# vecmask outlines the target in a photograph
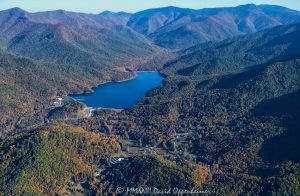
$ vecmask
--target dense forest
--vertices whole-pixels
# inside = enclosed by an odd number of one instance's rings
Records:
[[[69,180],[73,179],[76,181],[85,182],[92,185],[95,181],[94,177],[95,169],[91,166],[95,165],[99,167],[108,163],[112,154],[121,149],[115,138],[106,137],[85,131],[78,127],[49,126],[41,128],[33,131],[25,135],[19,135],[1,143],[0,176],[0,191],[6,194],[12,193],[15,194],[25,194],[52,195],[64,190]]]
[[[199,188],[203,183],[211,178],[210,171],[206,166],[197,164],[184,164],[167,160],[161,157],[147,156],[138,156],[122,162],[115,167],[108,168],[106,172],[108,173],[103,181],[102,185],[107,185],[103,187],[100,187],[102,191],[109,188],[112,190],[115,190],[119,187],[125,188],[124,193],[130,194],[135,194],[138,192],[130,192],[130,187],[138,187],[151,188],[155,187],[159,191],[169,191],[170,187],[180,190],[189,190],[193,188]],[[126,189],[128,186],[129,190]],[[175,192],[173,190],[171,193]],[[151,193],[148,189],[149,193]]]
[[[139,141],[142,146],[162,148],[188,160],[193,157],[194,161],[204,163],[217,168],[211,181],[207,182],[204,186],[214,190],[218,193],[230,193],[269,194],[273,193],[294,194],[299,190],[299,153],[297,153],[299,136],[298,130],[299,124],[299,102],[298,104],[300,81],[300,66],[298,46],[298,38],[297,34],[299,25],[293,25],[273,29],[234,39],[215,44],[204,50],[198,50],[198,46],[187,51],[183,51],[183,58],[179,58],[168,63],[161,71],[166,77],[163,87],[153,90],[136,106],[126,111],[105,113],[100,111],[95,117],[72,122],[96,132],[115,133]],[[201,63],[217,57],[223,67],[212,67],[211,73],[202,73],[203,66],[197,64],[195,58],[189,58],[193,54]],[[280,51],[277,55],[271,52],[266,52],[266,58],[260,58],[262,54],[250,48],[260,48],[258,44],[269,45],[268,49]],[[289,37],[287,43],[277,42],[280,37]],[[206,56],[206,51],[215,52],[220,55]],[[189,69],[189,75],[181,74],[183,69]],[[271,31],[280,33],[268,37]],[[262,43],[261,36],[262,34],[267,43]],[[242,60],[244,65],[236,68]],[[235,52],[237,47],[240,47],[239,53]],[[274,147],[279,155],[274,155]],[[247,59],[251,54],[252,60]],[[188,62],[181,63],[182,59]],[[223,46],[226,42],[231,44]],[[98,124],[105,126],[99,128]],[[233,52],[236,56],[232,57]],[[287,48],[284,44],[288,44]]]
[[[195,10],[170,7],[159,9],[151,9],[133,14],[104,12],[98,15],[59,11],[32,13],[16,8],[0,12],[0,47],[0,166],[0,194],[33,195],[82,194],[86,195],[115,194],[121,188],[155,187],[159,190],[177,189],[184,190],[197,189],[206,193],[226,195],[297,195],[300,190],[300,158],[299,149],[300,131],[300,76],[300,13],[283,7],[246,5],[233,8],[226,8]],[[88,106],[69,97],[67,95],[92,92],[92,87],[108,81],[118,81],[133,77],[137,70],[156,70],[165,78],[162,86],[152,90],[133,107],[123,110],[94,108],[93,114]],[[200,29],[199,25],[214,24],[212,29]],[[228,24],[234,31],[227,31],[223,24]],[[231,22],[232,17],[241,19]],[[241,15],[245,10],[249,15]]]

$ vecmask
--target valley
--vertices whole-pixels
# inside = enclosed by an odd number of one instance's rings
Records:
[[[172,187],[188,190],[194,188],[214,194],[285,195],[297,195],[300,189],[299,125],[300,57],[300,12],[279,6],[251,4],[228,8],[216,8],[196,10],[173,7],[151,9],[131,14],[120,12],[105,12],[96,15],[71,12],[61,10],[31,13],[18,8],[0,11],[0,105],[1,111],[0,120],[0,194],[32,194],[87,195],[114,194],[119,187],[155,187],[162,190]],[[88,96],[96,96],[89,100]]]

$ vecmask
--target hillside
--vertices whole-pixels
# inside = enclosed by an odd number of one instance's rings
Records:
[[[50,12],[30,13],[18,8],[11,9],[0,12],[0,37],[2,48],[20,55],[25,56],[39,60],[44,60],[62,64],[73,64],[86,67],[91,72],[109,66],[130,65],[149,57],[148,53],[154,53],[159,48],[152,44],[146,39],[129,28],[124,25],[115,23],[114,20],[110,20],[106,17],[99,15],[84,14],[64,11],[60,10]]]
[[[166,65],[162,72],[167,76],[166,83],[163,88],[155,90],[141,105],[132,110],[134,116],[138,118],[137,127],[132,128],[135,137],[142,138],[143,143],[153,145],[162,145],[175,143],[178,149],[196,154],[198,161],[217,165],[220,170],[215,172],[212,181],[206,185],[220,194],[236,193],[263,194],[281,193],[296,194],[299,189],[299,155],[296,151],[299,147],[296,141],[300,140],[298,129],[299,113],[291,111],[299,110],[296,100],[300,89],[300,61],[298,32],[300,25],[292,25],[280,27],[227,41],[207,46],[196,47],[186,51],[187,54]],[[188,135],[184,141],[175,137],[183,133]],[[281,108],[278,112],[272,111],[276,108]],[[243,70],[244,66],[249,69]],[[268,103],[272,105],[263,106]],[[268,110],[261,108],[268,107]]]
[[[116,24],[114,20],[110,21],[106,16],[69,12],[60,10],[48,12],[30,13],[18,8],[14,8],[0,12],[0,43],[1,47],[0,56],[0,82],[1,87],[0,106],[4,112],[0,114],[1,137],[6,132],[16,129],[23,129],[28,125],[43,124],[46,111],[51,107],[52,97],[81,92],[91,92],[91,87],[107,81],[117,81],[131,77],[133,73],[121,71],[117,69],[127,67],[132,68],[153,58],[160,49],[138,34],[124,25]]]
[[[178,164],[172,161],[167,160],[161,157],[152,156],[148,156],[138,157],[129,158],[129,159],[118,164],[114,167],[108,168],[106,177],[104,180],[103,184],[107,183],[108,185],[112,185],[112,190],[117,190],[118,187],[148,187],[149,189],[144,193],[153,194],[155,193],[154,187],[158,191],[164,191],[167,193],[170,189],[170,193],[175,193],[176,189],[181,190],[189,190],[193,188],[199,188],[202,183],[210,180],[210,174],[209,170],[205,166],[199,165],[192,165],[187,166],[183,164]],[[123,193],[128,192],[132,194],[137,194],[133,191],[131,192],[125,189]],[[108,186],[99,187],[100,190],[105,190]]]
[[[83,67],[79,67],[75,65],[62,65],[37,61],[30,59],[14,55],[0,50],[0,107],[2,112],[0,115],[0,125],[1,135],[15,129],[42,123],[44,114],[49,107],[53,107],[52,98],[58,95],[67,94],[80,91],[89,91],[91,86],[96,85],[105,79],[107,77],[95,78],[95,75],[86,71]],[[127,75],[122,76],[118,76],[120,80]]]
[[[101,12],[100,15],[101,16],[107,20],[112,20],[115,24],[119,24],[126,25],[128,21],[131,16],[131,14],[129,13],[123,12],[119,12],[103,11],[105,12]]]
[[[300,88],[300,57],[297,50],[299,41],[298,35],[299,24],[279,27],[217,43],[203,44],[181,52],[182,56],[166,64],[161,71],[166,77],[165,81],[163,86],[150,92],[139,104],[129,110],[118,113],[109,113],[104,116],[101,115],[75,123],[95,131],[106,131],[101,129],[97,129],[96,125],[103,122],[110,127],[109,131],[137,141],[143,146],[162,148],[174,156],[203,163],[210,165],[213,173],[212,180],[202,185],[218,194],[285,194],[295,195],[299,189],[299,153],[297,153],[299,136],[297,128],[299,124],[299,111],[297,100]],[[276,153],[271,149],[276,148]]]
[[[221,194],[238,193],[260,194],[269,193],[282,193],[295,194],[299,189],[299,153],[297,153],[299,136],[299,113],[291,114],[290,111],[299,111],[298,104],[291,101],[296,99],[300,89],[300,59],[272,64],[266,67],[227,76],[223,77],[215,77],[205,81],[189,80],[185,78],[169,81],[164,88],[156,90],[145,100],[144,104],[137,107],[129,113],[136,118],[136,124],[126,130],[135,138],[140,138],[145,145],[158,146],[165,146],[170,150],[174,150],[179,154],[189,152],[196,155],[198,161],[218,166],[219,170],[215,171],[212,182],[207,184],[210,188]],[[284,100],[284,97],[290,97],[284,102],[276,102],[267,108],[283,108],[287,103],[291,104],[279,113],[275,113],[271,110],[266,110],[258,116],[252,113],[258,107],[274,100]],[[182,139],[180,134],[187,135]],[[270,184],[278,183],[278,187]],[[120,127],[115,130],[122,130]]]
[[[223,8],[214,8],[197,10],[177,8],[178,7],[170,7],[146,10],[133,14],[127,24],[129,26],[138,32],[146,36],[156,44],[163,47],[177,49],[187,48],[196,44],[209,41],[220,41],[233,36],[251,33],[276,26],[295,23],[300,21],[300,13],[283,7],[266,5],[258,5],[250,4],[235,7]]]
[[[27,134],[17,136],[5,141],[0,144],[1,153],[0,166],[0,192],[7,194],[11,193],[16,194],[46,194],[51,195],[63,191],[69,180],[74,179],[78,181],[93,183],[94,177],[94,169],[93,165],[105,165],[109,159],[112,153],[119,150],[119,145],[114,138],[105,137],[101,137],[96,134],[87,132],[80,128],[76,127],[50,126],[52,127],[45,127]]]
[[[298,49],[300,46],[300,40],[299,36],[300,30],[300,23],[280,26],[244,36],[235,37],[221,42],[214,42],[206,44],[200,44],[177,53],[179,57],[165,65],[165,69],[162,71],[166,74],[176,72],[176,74],[183,76],[194,76],[214,74],[223,74],[232,71],[247,68],[254,66],[264,65],[279,61],[284,61],[300,57],[300,53]]]

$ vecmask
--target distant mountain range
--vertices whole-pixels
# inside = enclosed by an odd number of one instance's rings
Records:
[[[131,14],[123,12],[116,13],[107,11],[103,12],[98,15],[69,12],[62,10],[33,13],[29,13],[18,8],[2,11],[0,13],[0,35],[1,45],[15,51],[24,53],[23,48],[30,43],[30,38],[39,37],[38,39],[43,46],[43,51],[48,54],[47,50],[51,50],[52,44],[57,43],[62,44],[70,50],[76,50],[80,56],[89,56],[91,52],[98,54],[93,54],[93,59],[102,54],[102,60],[109,61],[105,56],[113,55],[122,58],[122,54],[127,53],[138,56],[153,50],[153,46],[149,41],[158,46],[173,49],[183,49],[201,43],[209,41],[219,41],[233,36],[255,32],[275,26],[300,22],[300,12],[279,6],[250,4],[236,7],[217,8],[194,10],[175,7],[167,7],[147,10]],[[35,54],[41,58],[52,58],[53,56],[44,55]],[[36,45],[36,50],[40,50],[42,46]],[[115,43],[116,48],[111,48],[111,43]],[[31,56],[37,51],[30,51]]]
[[[52,62],[82,65],[93,67],[98,69],[104,66],[125,64],[130,60],[144,57],[149,53],[155,52],[158,48],[145,38],[127,26],[116,23],[114,18],[110,20],[106,17],[99,15],[84,14],[69,12],[61,10],[51,12],[33,13],[29,13],[18,8],[12,9],[0,12],[0,40],[1,45],[4,49],[20,55],[25,56],[39,60],[47,60]]]
[[[186,48],[202,42],[213,41],[218,41],[237,35],[251,33],[279,25],[295,23],[300,21],[300,12],[278,6],[266,5],[258,5],[250,4],[236,7],[204,9],[199,10],[185,9],[174,7],[170,7],[146,10],[136,13],[131,16],[127,25],[145,36],[156,44],[160,46],[175,49]]]

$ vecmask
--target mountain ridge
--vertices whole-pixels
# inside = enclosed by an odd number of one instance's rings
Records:
[[[233,36],[255,32],[279,25],[290,24],[300,22],[300,13],[299,11],[280,6],[264,4],[261,5],[249,4],[233,7],[208,8],[198,9],[183,8],[171,6],[165,7],[148,9],[133,13],[105,11],[99,14],[88,14],[76,12],[71,12],[63,10],[30,13],[18,8],[14,8],[1,12],[8,12],[21,14],[29,20],[40,23],[61,24],[67,24],[74,27],[82,29],[88,27],[111,28],[115,25],[120,25],[131,29],[144,36],[150,41],[159,46],[170,49],[184,49],[203,42],[212,41],[220,41]]]
[[[249,33],[276,26],[276,25],[293,23],[300,21],[300,12],[282,7],[276,7],[276,9],[269,5],[262,5],[262,6],[251,4],[249,5],[243,5],[236,7],[214,8],[208,8],[197,10],[167,7],[165,8],[152,9],[135,13],[131,16],[133,23],[129,20],[128,25],[132,28],[146,36],[155,43],[160,46],[175,49],[180,49],[188,47],[198,43],[209,41],[219,41],[236,35]],[[149,32],[142,29],[154,29]],[[187,43],[181,43],[183,39]],[[173,18],[169,19],[171,15]]]

